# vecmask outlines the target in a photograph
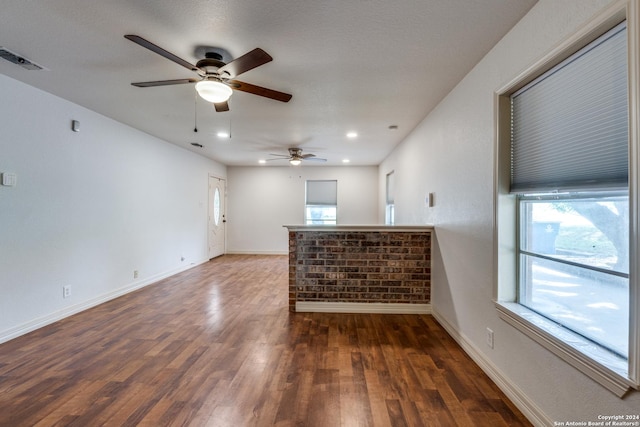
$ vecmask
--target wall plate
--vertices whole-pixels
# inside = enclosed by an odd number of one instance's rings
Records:
[[[17,176],[15,173],[5,172],[6,173],[2,173],[2,185],[5,186],[15,186],[17,183]]]

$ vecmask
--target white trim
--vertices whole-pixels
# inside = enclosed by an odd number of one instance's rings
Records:
[[[335,313],[358,313],[381,314],[431,314],[431,304],[414,304],[392,303],[357,303],[335,302],[303,302],[296,302],[296,312],[312,312]]]
[[[640,165],[640,55],[638,51],[640,47],[640,0],[629,1],[627,12],[629,74],[629,130],[630,146],[629,191],[630,203],[629,207],[630,239],[629,258],[636,261],[630,264],[630,274],[629,285],[630,291],[629,320],[630,324],[629,337],[629,377],[635,384],[637,389],[640,385],[640,265],[637,261],[640,251],[640,173],[639,169]]]
[[[604,350],[576,334],[571,333],[516,303],[495,303],[500,318],[514,327],[578,370],[621,398],[625,395],[632,385],[626,377],[628,365],[627,361]]]
[[[430,232],[434,230],[434,225],[377,225],[372,225],[282,225],[290,231],[325,231],[329,232],[348,231],[357,231],[362,232],[366,231],[403,232]]]
[[[533,425],[542,427],[553,425],[553,421],[547,417],[543,411],[532,401],[528,397],[516,384],[512,382],[469,340],[455,328],[441,315],[436,310],[432,310],[432,315],[436,320],[473,360],[491,379],[525,416]]]
[[[4,331],[0,332],[0,344],[16,338],[68,317],[99,305],[155,283],[161,280],[192,268],[209,261],[206,259],[200,261],[149,277],[132,283],[123,287],[89,300],[67,307],[45,316],[41,317]]]
[[[497,90],[496,93],[500,95],[513,93],[528,83],[535,76],[539,75],[553,67],[575,52],[588,44],[605,32],[624,20],[625,19],[630,20],[631,18],[627,12],[628,3],[638,0],[618,0],[611,4],[605,9],[591,20],[584,25],[577,31],[548,52],[539,60],[524,70],[510,82]]]
[[[226,225],[227,205],[227,178],[208,173],[207,184],[207,251],[209,260],[227,253],[227,240],[228,242]],[[221,213],[222,217],[222,223],[221,227],[224,231],[224,239],[222,253],[216,255],[212,257],[211,254],[211,238],[212,230],[210,227],[213,214],[211,211],[212,207],[211,192],[211,178],[219,180],[217,182],[223,181],[224,183],[223,187],[222,202],[223,209]]]
[[[254,251],[256,250],[248,251],[229,250],[224,254],[233,255],[288,255],[290,251]]]

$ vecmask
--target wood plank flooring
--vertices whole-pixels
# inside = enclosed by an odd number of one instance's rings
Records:
[[[288,312],[288,256],[226,255],[148,287],[0,345],[0,426],[278,426],[529,426],[528,421],[429,315],[309,314]]]

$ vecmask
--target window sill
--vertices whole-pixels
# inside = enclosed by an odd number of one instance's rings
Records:
[[[638,388],[628,378],[628,364],[627,360],[568,330],[524,307],[516,303],[506,302],[496,302],[496,307],[501,319],[505,321],[598,383],[619,397],[623,397],[631,387]]]

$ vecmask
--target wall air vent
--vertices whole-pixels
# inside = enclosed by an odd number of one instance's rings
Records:
[[[15,64],[20,66],[28,70],[42,70],[46,68],[36,64],[29,60],[3,47],[0,47],[0,58],[4,59]]]

